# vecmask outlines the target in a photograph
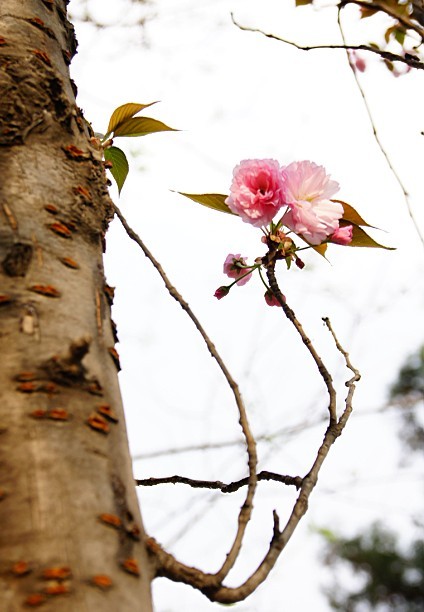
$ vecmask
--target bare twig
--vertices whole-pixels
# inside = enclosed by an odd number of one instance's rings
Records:
[[[354,374],[354,382],[359,381],[360,377],[359,371],[353,366],[350,360],[349,354],[345,351],[339,342],[332,327],[331,323],[328,317],[323,317],[323,321],[329,330],[334,340],[337,349],[341,353],[345,360],[346,367],[351,370]],[[350,381],[346,382],[346,386],[350,386]]]
[[[397,13],[392,6],[385,2],[375,2],[364,0],[342,0],[338,6],[339,10],[350,4],[354,4],[367,10],[371,10],[385,13],[390,17],[396,20],[407,29],[416,32],[424,42],[424,28],[421,27],[419,23],[412,20],[406,15],[401,15]]]
[[[418,57],[408,54],[405,57],[394,53],[366,45],[351,45],[343,44],[341,45],[334,44],[306,46],[300,45],[292,41],[285,39],[273,34],[264,32],[263,30],[256,28],[251,28],[247,26],[243,26],[236,21],[233,15],[231,15],[234,24],[241,30],[255,33],[259,33],[268,38],[279,41],[294,47],[299,50],[308,51],[312,50],[327,49],[356,50],[360,50],[376,54],[382,58],[389,61],[395,62],[397,61],[417,69],[424,69],[424,64]]]
[[[275,261],[271,257],[271,261],[267,266],[267,275],[271,289],[281,306],[285,315],[293,325],[300,336],[307,349],[311,355],[323,379],[327,389],[329,397],[329,404],[328,408],[330,417],[330,425],[334,424],[337,418],[336,413],[336,393],[332,382],[332,378],[321,358],[314,347],[310,339],[304,331],[302,326],[296,317],[294,312],[287,304],[278,286],[275,275]]]
[[[424,236],[416,220],[411,206],[409,194],[400,177],[393,165],[390,158],[381,141],[366,97],[364,89],[362,86],[348,51],[346,51],[347,60],[351,69],[359,92],[363,101],[365,109],[369,119],[374,138],[392,174],[399,186],[403,194],[407,210],[419,238],[424,247]],[[346,41],[341,21],[340,9],[339,7],[338,16],[338,25],[343,42],[346,43]]]
[[[202,443],[178,447],[166,448],[160,450],[138,454],[133,457],[133,461],[148,459],[164,456],[168,456],[193,452],[198,452],[219,450],[223,448],[230,448],[244,444],[243,439],[235,439],[219,442]],[[326,421],[326,417],[318,417],[315,419],[305,420],[293,426],[287,427],[283,427],[271,433],[255,435],[256,442],[273,442],[283,437],[288,437],[295,433],[305,432],[312,428],[322,425]],[[378,408],[371,408],[356,414],[356,418],[367,417],[379,414],[391,410],[399,410],[398,406],[393,403],[389,402]],[[414,410],[413,406],[402,407],[403,410]]]
[[[155,458],[163,456],[168,456],[192,452],[212,450],[218,450],[224,448],[237,446],[242,444],[245,442],[241,439],[236,439],[218,442],[194,444],[178,447],[166,448],[138,454],[133,456],[131,460],[135,461]],[[260,437],[256,436],[255,438],[258,443]]]
[[[193,452],[215,450],[219,450],[223,448],[229,448],[242,445],[244,442],[242,438],[223,441],[195,444],[158,450],[138,454],[133,456],[131,460],[135,461],[147,459],[151,459],[163,456],[168,456]],[[255,436],[256,442],[271,442],[282,437],[290,436],[296,433],[303,432],[313,427],[320,425],[326,421],[326,416],[320,416],[313,419],[308,419],[291,426],[283,427],[270,433],[265,433]]]
[[[339,342],[337,337],[331,325],[329,318],[326,317],[322,319],[332,335],[337,348],[344,358],[346,366],[353,373],[353,377],[346,382],[345,385],[348,389],[348,394],[345,400],[345,409],[338,422],[338,426],[340,430],[340,434],[346,423],[352,411],[352,405],[353,395],[356,387],[355,383],[359,381],[361,377],[359,370],[352,365],[349,355],[343,348]]]
[[[250,520],[253,508],[253,503],[257,482],[256,470],[257,466],[257,460],[256,443],[248,422],[245,406],[238,386],[232,377],[224,362],[204,329],[186,301],[182,297],[169,280],[162,267],[137,234],[128,224],[118,207],[114,205],[115,212],[129,237],[137,243],[158,272],[171,296],[177,301],[192,321],[205,342],[210,353],[216,361],[233,393],[239,414],[239,422],[245,439],[248,458],[248,485],[245,500],[239,512],[237,531],[232,545],[222,566],[213,577],[214,584],[221,583],[234,565],[240,550],[247,525]]]
[[[244,478],[227,484],[219,481],[212,481],[193,479],[176,475],[174,476],[158,478],[136,479],[136,485],[141,486],[155,486],[161,484],[186,484],[193,488],[199,488],[215,490],[219,490],[223,493],[232,493],[249,484],[248,478]],[[298,476],[289,476],[267,471],[262,471],[257,474],[257,481],[273,481],[288,485],[292,485],[299,489],[302,483],[302,478]]]

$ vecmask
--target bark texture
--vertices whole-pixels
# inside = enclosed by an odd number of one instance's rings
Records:
[[[73,29],[66,17],[65,0],[0,0],[0,460],[0,610],[13,612],[40,605],[42,610],[58,612],[151,612],[150,583],[152,573],[144,547],[144,535],[136,498],[117,376],[119,364],[110,317],[111,290],[105,284],[102,261],[104,235],[112,213],[100,152],[90,142],[90,130],[75,103],[75,89],[69,77],[68,66],[76,46]]]

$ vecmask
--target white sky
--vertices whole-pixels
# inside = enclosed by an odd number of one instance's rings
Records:
[[[281,288],[333,372],[343,399],[345,372],[320,319],[327,315],[362,374],[353,418],[327,460],[306,518],[268,581],[250,599],[233,607],[240,612],[324,612],[330,608],[319,589],[328,577],[315,527],[328,527],[350,535],[377,518],[412,535],[411,513],[422,507],[422,476],[415,464],[399,472],[396,433],[399,424],[392,412],[376,417],[365,414],[381,405],[401,363],[423,342],[423,249],[409,218],[399,188],[377,148],[360,97],[342,51],[300,51],[257,34],[241,32],[230,21],[231,10],[240,22],[304,44],[340,42],[333,9],[320,12],[279,1],[159,0],[148,11],[156,15],[146,27],[147,49],[138,28],[116,28],[97,31],[87,24],[76,24],[80,48],[71,71],[80,91],[78,101],[96,131],[104,131],[113,108],[125,102],[162,102],[145,112],[183,131],[115,142],[129,153],[131,172],[118,203],[129,222],[143,238],[197,314],[241,386],[255,434],[272,434],[282,428],[317,419],[326,412],[322,380],[279,309],[265,306],[262,287],[256,279],[219,302],[212,295],[225,280],[221,267],[228,252],[241,253],[251,260],[264,253],[259,231],[234,218],[202,208],[170,191],[228,193],[233,167],[243,158],[273,157],[284,163],[308,158],[324,166],[341,187],[340,197],[355,206],[367,221],[386,230],[374,235],[397,251],[331,248],[329,254],[331,265],[312,253],[305,256],[306,270],[278,271]],[[192,325],[176,303],[168,297],[153,268],[115,221],[109,233],[106,263],[109,283],[117,287],[114,314],[120,338],[121,376],[132,454],[239,438],[237,419],[231,394]],[[242,495],[227,497],[177,486],[140,491],[144,521],[148,531],[184,561],[214,571],[228,549]],[[377,60],[367,57],[368,67],[362,78],[378,131],[409,193],[416,218],[424,229],[422,174],[423,147],[422,122],[423,79],[419,71],[395,80]],[[229,481],[246,474],[245,454],[240,447],[136,461],[136,477],[180,475]],[[231,578],[235,583],[253,569],[264,554],[272,531],[272,508],[285,517],[294,493],[264,482],[260,486],[243,559]],[[260,468],[302,475],[311,464],[325,428],[306,428],[300,435],[260,444]],[[219,608],[188,587],[159,580],[154,585],[156,612],[207,612]],[[98,18],[111,23],[134,19],[127,0],[92,0],[91,5]],[[352,43],[378,39],[380,19],[359,22],[351,10],[344,22]],[[78,15],[79,0],[70,4]]]

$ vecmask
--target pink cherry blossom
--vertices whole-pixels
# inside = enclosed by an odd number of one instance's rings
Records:
[[[343,214],[343,208],[340,203],[329,200],[339,189],[338,183],[330,179],[323,167],[309,161],[294,162],[282,169],[282,173],[285,187],[284,191],[285,203],[290,207],[283,217],[283,222],[287,227],[303,237],[309,243],[315,245],[319,244],[338,229],[338,222]]]
[[[241,256],[240,254],[229,254],[226,259],[223,266],[223,270],[226,275],[230,278],[236,279],[246,274],[244,277],[237,281],[236,285],[242,286],[245,284],[251,279],[252,275],[251,273],[247,274],[248,270],[247,270],[242,266],[246,266],[246,258]]]
[[[232,212],[240,216],[244,222],[250,223],[256,227],[267,225],[284,204],[283,196],[284,188],[280,165],[276,160],[270,159],[242,160],[233,170],[233,180],[230,190],[230,195],[225,201]]]
[[[281,305],[277,298],[271,290],[267,290],[264,295],[265,300],[267,304],[267,305],[281,307]],[[285,297],[286,296],[282,295],[284,301],[286,301]]]
[[[353,225],[345,225],[347,226],[340,227],[332,234],[329,240],[333,243],[341,245],[348,245],[352,241],[353,233]]]

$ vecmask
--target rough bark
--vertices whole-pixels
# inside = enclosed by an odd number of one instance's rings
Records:
[[[102,261],[104,235],[112,213],[100,152],[90,142],[90,131],[77,106],[67,68],[76,46],[72,25],[67,22],[65,0],[0,0],[0,349],[0,609],[5,612],[21,610],[39,604],[44,611],[151,612],[150,582],[152,573],[143,543],[144,537],[134,486],[117,375],[119,364],[110,317],[111,290],[105,285]]]

